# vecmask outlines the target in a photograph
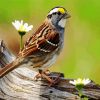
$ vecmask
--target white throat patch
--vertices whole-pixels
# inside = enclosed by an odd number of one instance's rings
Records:
[[[66,23],[66,19],[61,19],[58,23],[58,25],[62,27],[63,28],[64,28]]]

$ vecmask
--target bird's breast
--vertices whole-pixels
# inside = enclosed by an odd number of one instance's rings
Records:
[[[48,68],[51,66],[56,62],[57,58],[58,57],[62,49],[63,46],[63,43],[60,43],[60,45],[58,46],[59,47],[52,52],[51,53],[46,53],[44,54],[43,51],[40,51],[40,52],[38,51],[40,54],[37,55],[35,56],[35,55],[34,56],[28,57],[28,60],[31,62],[29,64],[31,64],[31,68],[33,68],[33,71],[34,69],[45,69],[45,68]],[[41,55],[40,55],[41,54]]]

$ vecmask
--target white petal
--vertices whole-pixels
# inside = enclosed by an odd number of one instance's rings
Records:
[[[30,25],[28,28],[30,31],[33,27],[33,25]]]
[[[25,30],[26,29],[28,28],[28,24],[26,22],[24,25]]]
[[[19,25],[13,22],[12,21],[13,26],[18,30],[19,29]]]
[[[23,25],[23,20],[21,20],[20,24]]]
[[[33,27],[33,25],[29,25],[31,26],[28,26],[26,30],[27,32],[31,30]]]
[[[88,79],[83,79],[84,86],[85,85],[86,85],[90,83],[92,81]]]
[[[16,21],[15,24],[17,28],[18,26],[18,30],[20,26],[21,25],[19,21]]]
[[[72,83],[70,84],[76,85],[75,82],[76,81],[69,81],[69,83]]]

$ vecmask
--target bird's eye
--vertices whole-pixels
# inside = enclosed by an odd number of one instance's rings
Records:
[[[52,13],[55,15],[58,13],[56,12]]]
[[[52,16],[51,14],[46,17],[50,18],[52,17]]]
[[[61,15],[61,12],[58,12],[58,15]]]

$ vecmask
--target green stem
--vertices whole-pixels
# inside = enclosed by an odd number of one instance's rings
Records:
[[[79,91],[79,95],[81,98],[82,94],[82,91]]]
[[[83,94],[81,90],[80,89],[79,94],[80,100],[88,100],[88,98],[84,97],[86,98],[81,98]]]
[[[20,39],[21,39],[20,42],[20,50],[22,50],[23,46],[23,35],[19,35],[21,36]]]

